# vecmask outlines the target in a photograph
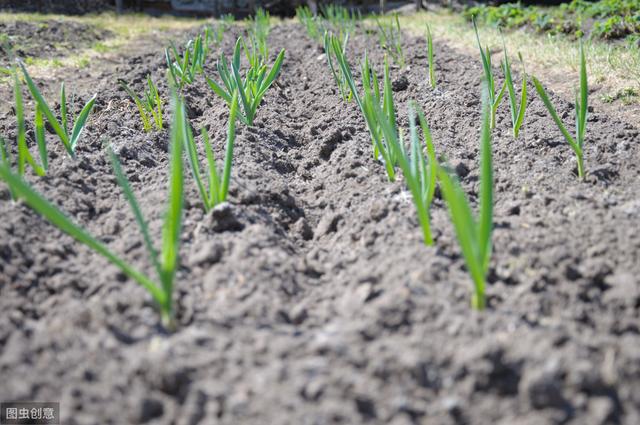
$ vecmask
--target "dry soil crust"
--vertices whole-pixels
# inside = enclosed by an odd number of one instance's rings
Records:
[[[353,424],[357,423],[426,424],[640,424],[640,341],[638,319],[640,304],[640,199],[638,130],[594,110],[589,119],[586,147],[587,182],[577,181],[571,151],[537,98],[531,101],[520,140],[512,140],[507,105],[502,106],[493,142],[495,173],[495,233],[488,310],[479,314],[469,308],[471,285],[441,199],[437,199],[432,211],[435,247],[423,246],[410,198],[401,183],[387,184],[383,167],[372,159],[368,134],[355,104],[341,103],[319,48],[296,26],[279,26],[271,34],[272,55],[283,46],[288,50],[279,82],[268,93],[253,128],[239,127],[230,203],[209,215],[203,214],[194,185],[188,181],[182,256],[176,296],[180,327],[173,335],[162,332],[148,295],[106,261],[54,229],[26,207],[12,203],[5,188],[0,203],[0,400],[60,400],[65,424]],[[160,44],[102,72],[89,72],[68,83],[86,97],[98,90],[99,99],[74,162],[50,134],[55,158],[48,178],[29,178],[46,196],[140,268],[148,264],[139,233],[102,151],[102,140],[109,139],[117,149],[156,235],[160,228],[166,193],[167,132],[144,134],[134,108],[117,87],[116,78],[126,78],[140,90],[147,71],[162,81],[165,69]],[[403,126],[407,101],[415,98],[426,111],[438,153],[455,167],[466,190],[476,196],[481,63],[437,43],[438,90],[427,87],[423,40],[407,41],[408,70],[392,70]],[[193,125],[208,127],[221,157],[228,109],[200,80],[186,91]],[[382,51],[361,35],[352,37],[349,51],[359,57],[367,47],[374,64],[382,64]],[[6,104],[0,116],[0,133],[15,136],[15,119]],[[554,97],[564,119],[571,120],[571,104]],[[226,34],[224,50],[229,53],[239,29]]]

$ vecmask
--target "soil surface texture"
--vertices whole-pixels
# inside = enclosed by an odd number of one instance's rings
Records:
[[[46,13],[83,14],[90,13],[94,13],[106,10],[114,10],[115,6],[114,1],[108,0],[0,0],[0,9],[11,11]]]
[[[63,424],[225,424],[232,425],[415,424],[587,425],[640,424],[640,136],[636,127],[593,109],[589,116],[585,150],[587,181],[578,181],[572,152],[537,96],[531,98],[520,139],[513,140],[507,101],[500,108],[492,142],[495,174],[495,223],[487,311],[470,310],[471,284],[445,206],[438,193],[431,212],[435,245],[424,246],[411,198],[402,181],[388,184],[383,165],[372,158],[370,137],[356,104],[341,101],[319,46],[297,25],[282,24],[270,31],[271,56],[286,47],[286,58],[278,82],[267,92],[253,128],[239,124],[229,202],[205,215],[190,174],[185,171],[186,201],[180,265],[175,296],[179,326],[175,333],[163,332],[149,295],[105,260],[59,231],[22,204],[12,202],[4,184],[0,191],[0,400],[60,401]],[[155,237],[159,241],[166,200],[168,130],[144,134],[135,107],[115,83],[121,77],[140,91],[149,72],[166,95],[164,45],[145,45],[114,62],[93,64],[67,82],[83,101],[97,91],[98,101],[79,144],[77,160],[71,160],[53,134],[47,134],[53,157],[47,178],[27,177],[41,193],[137,267],[152,274],[138,227],[116,182],[103,147],[110,141],[119,155]],[[428,86],[424,40],[406,37],[407,69],[392,68],[396,104],[407,135],[407,103],[413,99],[423,107],[432,130],[437,154],[455,169],[474,204],[477,196],[482,67],[479,57],[466,56],[436,41],[437,90]],[[218,159],[223,156],[228,110],[200,78],[185,90],[192,126],[208,128]],[[352,35],[349,48],[354,75],[365,48],[380,74],[384,54],[372,36]],[[9,86],[1,88],[0,132],[13,142],[17,131]],[[551,95],[567,124],[573,119],[573,104]],[[222,48],[229,56],[241,28],[227,32]],[[45,97],[56,99],[57,85],[47,85]],[[207,73],[215,77],[215,58],[208,60]]]
[[[35,59],[39,58],[48,59],[59,59],[74,52],[90,47],[95,43],[106,39],[112,35],[109,31],[97,28],[91,25],[70,20],[46,20],[42,21],[24,21],[0,22],[0,66],[10,66],[10,53],[4,50],[12,50],[17,57],[24,59]]]

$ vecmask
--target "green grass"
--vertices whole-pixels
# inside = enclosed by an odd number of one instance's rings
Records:
[[[173,292],[175,275],[178,267],[183,200],[183,178],[182,149],[184,133],[185,111],[183,102],[174,96],[174,115],[171,130],[170,176],[167,209],[163,226],[161,250],[158,252],[151,241],[147,223],[144,218],[128,181],[117,157],[109,147],[108,151],[117,180],[132,210],[139,227],[151,261],[157,274],[157,280],[142,273],[121,257],[111,251],[105,244],[75,223],[56,206],[48,201],[18,175],[13,173],[5,161],[0,162],[0,179],[4,180],[14,195],[25,202],[31,208],[58,228],[104,257],[118,268],[126,275],[147,290],[158,306],[162,323],[168,329],[175,328],[173,301]]]
[[[457,238],[468,270],[474,283],[474,291],[471,304],[474,309],[483,310],[486,306],[486,298],[485,294],[486,278],[491,258],[492,246],[491,236],[493,227],[493,178],[490,123],[491,107],[487,83],[483,89],[482,116],[480,143],[480,177],[479,210],[478,216],[474,216],[470,203],[456,177],[444,168],[440,167],[438,173],[441,191],[448,207]]]
[[[108,30],[111,34],[109,38],[102,40],[87,47],[75,49],[64,56],[52,58],[41,58],[25,57],[25,63],[29,65],[33,76],[47,76],[51,68],[76,68],[86,66],[91,61],[107,53],[121,51],[131,43],[140,43],[142,38],[152,33],[163,34],[180,31],[192,30],[208,22],[204,19],[197,19],[165,15],[161,17],[153,17],[142,13],[118,15],[114,13],[89,14],[81,16],[70,16],[55,14],[23,13],[12,13],[0,12],[0,22],[12,22],[21,21],[38,23],[46,26],[46,21],[53,20],[65,22],[79,22],[101,30]]]
[[[549,87],[561,95],[573,97],[574,83],[565,76],[579,72],[580,64],[579,44],[574,38],[561,34],[553,35],[536,33],[529,31],[514,31],[502,34],[500,30],[484,23],[479,17],[477,23],[481,34],[483,43],[492,46],[502,46],[503,40],[510,52],[522,52],[526,59],[528,74],[537,76],[544,79]],[[596,100],[603,99],[613,102],[612,107],[624,104],[637,104],[640,100],[640,96],[620,96],[621,93],[640,92],[640,49],[637,43],[618,42],[612,43],[596,38],[584,40],[583,44],[585,55],[589,58],[588,69]],[[472,23],[459,14],[444,9],[419,13],[400,17],[401,27],[423,38],[425,25],[429,23],[434,38],[445,41],[449,45],[464,53],[471,55],[477,50],[477,41]],[[622,113],[632,120],[636,118],[634,111],[628,108],[616,109],[611,112]],[[610,110],[610,105],[599,105],[594,102],[594,106],[603,106]]]
[[[114,48],[101,41],[98,41],[93,44],[92,48],[95,52],[100,53],[106,53],[110,51],[114,50]]]
[[[616,101],[621,101],[623,105],[630,105],[634,103],[637,103],[640,98],[640,90],[628,87],[624,89],[619,90],[614,93],[608,93],[601,96],[601,100],[605,103],[612,103]]]
[[[584,166],[584,157],[583,150],[585,138],[588,109],[588,94],[587,67],[584,49],[581,44],[580,51],[580,86],[579,90],[576,94],[575,107],[575,113],[576,127],[575,138],[568,132],[561,119],[558,115],[544,88],[537,78],[532,77],[535,88],[557,126],[576,155],[578,176],[580,180],[584,180],[585,175]]]

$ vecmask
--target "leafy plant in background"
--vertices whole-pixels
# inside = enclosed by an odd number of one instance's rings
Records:
[[[62,83],[60,93],[60,109],[61,123],[56,117],[25,68],[24,64],[20,63],[23,75],[27,86],[36,103],[36,131],[37,141],[40,136],[44,139],[44,130],[43,116],[44,116],[60,139],[68,153],[71,157],[75,157],[75,150],[81,135],[85,127],[89,115],[94,106],[97,95],[94,95],[85,105],[76,119],[72,117],[70,123],[64,82]],[[42,152],[43,151],[44,141],[38,143]],[[72,132],[68,131],[69,125],[73,120]],[[40,135],[37,133],[41,131]]]
[[[229,13],[228,13],[220,16],[219,21],[223,23],[228,29],[235,21],[235,17],[233,14]]]
[[[158,89],[152,80],[150,75],[147,75],[147,89],[143,92],[143,100],[130,88],[124,80],[120,79],[118,81],[119,84],[133,100],[137,106],[143,125],[144,132],[150,132],[152,128],[152,119],[157,131],[163,130],[162,101]]]
[[[479,310],[485,309],[486,303],[485,296],[486,276],[488,271],[492,249],[491,239],[493,224],[493,178],[490,121],[491,106],[489,101],[488,84],[483,88],[482,117],[482,122],[480,142],[480,175],[479,214],[475,218],[470,203],[456,178],[451,175],[449,171],[441,167],[438,172],[441,191],[448,207],[457,238],[468,270],[474,282],[474,293],[472,299],[472,307]]]
[[[219,23],[218,25],[212,25],[208,27],[205,33],[206,39],[206,45],[209,46],[219,47],[223,40],[226,29],[223,23]]]
[[[320,4],[319,8],[325,19],[325,30],[331,30],[338,35],[339,39],[344,39],[346,33],[353,33],[356,28],[356,22],[361,19],[359,12],[351,11],[345,7],[331,3],[324,4]]]
[[[208,49],[207,43],[203,41],[203,35],[198,35],[195,39],[189,40],[186,45],[182,54],[179,53],[175,43],[171,42],[170,47],[165,49],[165,58],[169,72],[169,76],[174,86],[181,89],[186,85],[194,82],[197,75],[203,73]],[[205,29],[204,41],[208,37]]]
[[[270,30],[270,16],[268,12],[261,8],[258,8],[253,19],[251,21],[251,25],[249,31],[249,37],[260,55],[261,61],[263,64],[268,62],[269,57],[268,38]]]
[[[591,38],[610,40],[625,38],[630,42],[640,31],[640,14],[637,0],[618,0],[596,1],[573,0],[556,6],[539,5],[527,5],[519,3],[509,3],[497,5],[482,5],[470,7],[463,11],[463,16],[470,20],[475,18],[480,22],[499,28],[512,29],[527,27],[546,35],[565,34],[575,37],[581,37],[587,32]]]
[[[586,127],[588,108],[588,88],[586,64],[586,60],[582,41],[579,48],[580,62],[580,83],[579,94],[576,93],[575,107],[576,125],[576,134],[575,138],[568,132],[562,121],[551,102],[544,88],[536,77],[532,77],[535,88],[552,117],[568,143],[576,155],[578,175],[579,179],[583,180],[585,176],[583,150],[586,131]]]
[[[225,14],[218,19],[217,24],[207,27],[208,31],[206,31],[205,36],[205,45],[207,48],[213,45],[215,47],[219,47],[223,41],[225,32],[229,29],[230,25],[234,22],[235,18],[232,14]]]
[[[157,252],[151,241],[147,223],[144,219],[138,204],[118,159],[109,147],[109,154],[117,180],[133,212],[142,234],[148,252],[157,274],[157,281],[142,273],[113,252],[104,244],[70,219],[56,206],[45,199],[18,175],[13,173],[5,163],[0,163],[0,179],[5,181],[14,195],[21,199],[34,210],[61,230],[101,255],[117,267],[125,274],[147,290],[159,307],[162,324],[170,330],[175,326],[172,297],[175,277],[179,261],[179,252],[183,199],[182,144],[187,132],[183,125],[185,113],[183,102],[174,96],[174,114],[171,132],[171,149],[168,205],[163,228],[161,252]]]
[[[518,101],[514,86],[511,70],[511,65],[509,61],[508,53],[505,45],[504,48],[504,59],[502,63],[502,66],[505,77],[505,83],[507,87],[509,97],[512,122],[513,135],[516,140],[519,134],[520,128],[523,122],[527,105],[527,78],[522,55],[518,53],[519,58],[522,65],[522,84],[520,101]]]
[[[185,148],[195,182],[203,202],[204,208],[206,212],[210,211],[215,206],[225,201],[227,197],[231,174],[235,136],[235,125],[238,107],[238,92],[235,92],[231,103],[228,125],[226,149],[222,174],[218,171],[209,136],[204,127],[201,132],[204,142],[208,168],[208,191],[206,188],[201,175],[200,163],[198,157],[196,143],[188,123],[185,116],[183,125],[187,130],[187,134],[185,138]]]
[[[505,92],[507,84],[506,79],[496,96],[495,88],[495,80],[492,72],[491,55],[488,46],[483,49],[480,40],[476,23],[474,19],[473,24],[477,41],[481,56],[482,64],[486,81],[488,85],[488,92],[490,107],[490,128],[494,129],[496,125],[496,113]]]
[[[279,75],[285,55],[284,49],[279,53],[270,70],[267,68],[266,64],[261,64],[256,61],[251,63],[243,79],[240,74],[240,60],[241,50],[244,43],[242,38],[238,38],[231,61],[230,63],[222,53],[217,64],[218,73],[222,83],[217,82],[206,76],[206,81],[212,90],[225,101],[231,109],[234,93],[238,91],[244,114],[240,114],[240,118],[245,124],[252,126],[258,108],[266,92]],[[250,57],[246,46],[245,53]]]
[[[342,42],[333,42],[332,38],[337,38],[328,32],[324,32],[324,50],[331,73],[338,87],[341,98],[346,102],[350,101],[353,94],[346,80],[346,77],[340,67],[334,67],[334,59],[339,55],[345,55],[349,38],[348,32]]]
[[[434,58],[434,52],[432,34],[428,23],[426,27],[427,35],[427,53],[428,59],[429,81],[432,89],[436,89],[435,65]]]
[[[434,195],[437,179],[437,161],[430,131],[422,110],[413,103],[409,107],[410,137],[410,151],[405,149],[402,139],[397,131],[391,126],[391,122],[378,104],[373,104],[373,109],[378,121],[381,125],[385,138],[397,154],[397,162],[404,175],[405,181],[412,195],[418,218],[423,233],[424,243],[431,246],[433,242],[431,231],[429,212]],[[418,135],[417,122],[418,120],[423,133],[426,152],[426,158]]]
[[[241,46],[249,65],[249,69],[259,69],[266,64],[265,58],[261,52],[258,43],[256,43],[254,39],[250,38],[248,45],[243,38],[241,41]],[[251,74],[251,78],[257,77],[257,74]]]
[[[467,8],[463,12],[463,16],[469,20],[477,20],[495,27],[502,28],[517,28],[528,24],[535,18],[527,7],[521,7],[521,5],[513,3],[509,3],[498,7],[494,7],[486,5],[480,5]]]
[[[381,47],[386,50],[393,59],[395,63],[401,67],[405,67],[405,59],[402,44],[402,34],[399,22],[399,17],[397,13],[395,13],[391,21],[385,21],[377,19],[378,30]]]
[[[311,10],[308,6],[300,6],[296,8],[296,16],[298,20],[304,27],[309,37],[316,41],[316,42],[320,42],[322,35],[320,26],[316,18],[313,14]]]

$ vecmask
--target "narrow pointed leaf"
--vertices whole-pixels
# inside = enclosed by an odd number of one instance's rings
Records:
[[[89,115],[94,106],[96,100],[97,94],[91,98],[83,108],[80,113],[74,124],[72,133],[70,141],[71,149],[75,152],[76,147],[82,133],[84,129]]]

